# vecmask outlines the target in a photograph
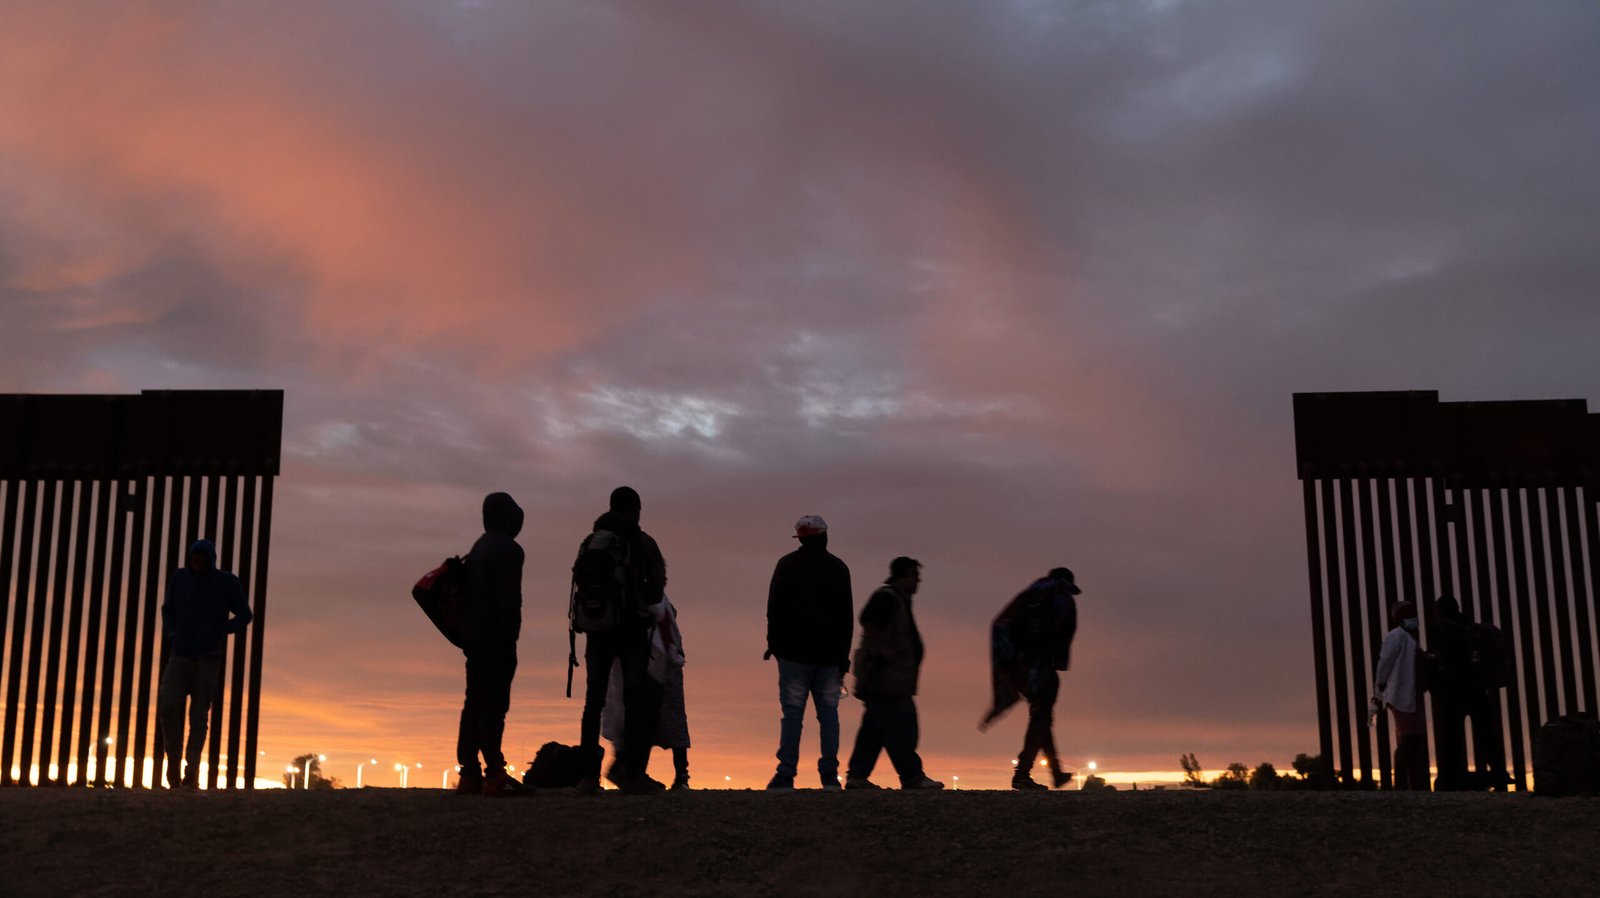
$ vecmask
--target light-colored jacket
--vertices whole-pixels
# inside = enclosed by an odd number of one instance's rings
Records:
[[[1376,693],[1386,704],[1402,712],[1415,712],[1420,706],[1417,673],[1417,640],[1402,628],[1395,628],[1388,633],[1382,643],[1374,677],[1377,688]]]

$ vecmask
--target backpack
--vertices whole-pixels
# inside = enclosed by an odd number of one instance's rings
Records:
[[[587,749],[577,746],[570,746],[552,741],[542,745],[521,779],[525,785],[549,788],[567,788],[574,787],[593,770],[598,768],[601,758],[601,749],[597,746]]]
[[[422,610],[441,633],[456,647],[464,648],[466,627],[468,622],[468,590],[466,566],[462,556],[452,556],[419,579],[413,587],[412,596]]]
[[[571,632],[592,633],[614,631],[636,621],[637,614],[630,613],[631,598],[629,567],[629,547],[621,535],[608,530],[596,530],[583,540],[574,564],[569,615]]]
[[[1480,622],[1471,625],[1472,669],[1482,686],[1499,689],[1510,685],[1516,680],[1512,656],[1505,635],[1496,625]]]

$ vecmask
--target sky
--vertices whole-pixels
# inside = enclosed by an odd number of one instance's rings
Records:
[[[1072,566],[1085,592],[1055,727],[1066,762],[1120,773],[1174,770],[1186,751],[1210,768],[1288,760],[1317,746],[1302,515],[1292,447],[1293,391],[1437,389],[1444,400],[1600,397],[1600,6],[1581,0],[1522,3],[980,0],[976,2],[174,2],[8,2],[0,17],[0,392],[136,392],[142,389],[285,389],[284,457],[275,513],[261,747],[272,765],[313,750],[348,784],[359,761],[425,766],[413,786],[451,764],[463,665],[409,599],[411,582],[478,536],[481,496],[505,489],[527,510],[523,632],[505,747],[520,765],[546,740],[576,742],[581,700],[564,698],[567,570],[613,486],[638,488],[684,628],[695,784],[759,788],[771,773],[779,721],[775,666],[762,661],[766,584],[800,514],[822,514],[862,602],[897,554],[922,560],[922,753],[933,776],[1000,786],[1022,737],[1023,714],[978,733],[988,695],[986,624],[1011,596],[1054,565]],[[802,786],[816,749],[814,720],[802,748]],[[847,745],[861,706],[842,705]]]

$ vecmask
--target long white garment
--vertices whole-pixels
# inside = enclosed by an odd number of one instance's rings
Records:
[[[651,635],[651,651],[648,670],[650,676],[663,684],[663,703],[655,743],[662,748],[689,747],[683,679],[684,656],[682,634],[678,627],[676,608],[665,598],[655,609],[656,623]],[[602,712],[602,736],[614,743],[619,743],[623,736],[625,720],[621,667],[619,659],[613,663],[609,680],[606,704]]]
[[[1382,684],[1376,694],[1387,704],[1403,712],[1415,712],[1419,705],[1417,675],[1417,640],[1401,628],[1395,628],[1386,635],[1381,647],[1374,677],[1375,684]]]

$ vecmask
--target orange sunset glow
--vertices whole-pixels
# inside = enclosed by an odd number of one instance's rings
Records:
[[[761,789],[773,772],[780,723],[776,664],[764,660],[768,584],[802,514],[825,516],[833,552],[850,565],[857,613],[899,555],[924,564],[915,610],[927,651],[917,698],[926,771],[960,789],[1006,788],[1027,709],[978,732],[990,698],[989,623],[1016,593],[1057,565],[1077,572],[1079,626],[1056,710],[1056,738],[1068,767],[1119,784],[1178,783],[1178,756],[1192,751],[1210,771],[1318,751],[1305,543],[1290,399],[1292,391],[1430,389],[1473,400],[1599,395],[1600,143],[1595,13],[1574,3],[1524,18],[1494,4],[1441,24],[1402,4],[1083,3],[784,3],[461,2],[16,3],[0,13],[0,393],[130,393],[153,390],[284,390],[283,454],[274,513],[259,744],[261,778],[276,783],[307,753],[344,784],[435,789],[452,782],[464,663],[410,598],[416,579],[479,537],[484,494],[506,490],[525,509],[523,620],[504,751],[519,772],[544,742],[578,743],[583,671],[566,699],[567,602],[574,554],[618,484],[639,490],[643,527],[660,543],[682,632],[694,787]],[[808,711],[797,786],[816,788],[817,722]],[[849,698],[839,706],[846,755],[863,709]]]

